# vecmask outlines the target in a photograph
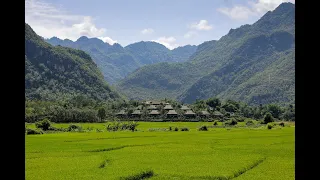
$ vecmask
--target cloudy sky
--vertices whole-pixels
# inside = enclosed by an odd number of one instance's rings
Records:
[[[205,41],[213,40],[217,40],[226,34],[232,28],[234,29],[244,24],[252,24],[268,11],[274,9],[283,2],[290,2],[295,3],[295,0],[193,0],[25,0],[25,20],[34,30],[39,35],[46,38],[50,38],[54,36],[64,39],[77,40],[80,36],[97,37],[110,44],[118,43],[123,46],[140,41],[155,41],[161,43],[170,49],[188,44],[197,45]]]

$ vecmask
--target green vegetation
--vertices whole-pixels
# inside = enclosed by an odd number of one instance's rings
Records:
[[[273,103],[284,104],[293,103],[295,95],[295,27],[295,5],[291,3],[283,3],[273,11],[267,13],[255,23],[251,25],[244,25],[236,29],[231,29],[229,33],[217,41],[209,41],[199,45],[196,52],[189,58],[188,62],[171,64],[167,63],[149,65],[139,69],[118,83],[117,84],[117,89],[125,94],[130,98],[137,99],[147,99],[153,96],[157,98],[173,98],[186,103],[192,103],[199,99],[206,99],[210,97],[218,97],[223,100],[231,99],[245,102],[251,105],[268,104]]]
[[[154,42],[145,42],[143,41],[131,44],[123,48],[121,45],[116,43],[112,45],[105,43],[101,40],[97,38],[88,38],[82,35],[78,40],[74,42],[68,39],[62,40],[56,37],[51,38],[45,40],[49,43],[55,46],[61,45],[62,46],[83,50],[91,56],[99,68],[102,72],[107,82],[112,84],[122,79],[128,75],[128,74],[145,65],[152,64],[160,62],[180,62],[187,61],[190,56],[196,51],[197,46],[188,45],[171,50],[170,50],[161,44]]]
[[[111,179],[138,179],[145,177],[153,179],[229,179],[237,177],[237,179],[282,179],[295,179],[294,144],[295,128],[289,125],[279,128],[273,127],[270,131],[266,128],[253,127],[241,128],[233,127],[228,130],[220,125],[214,128],[210,122],[140,122],[137,131],[107,132],[105,124],[99,123],[83,123],[74,125],[81,125],[83,130],[90,128],[99,128],[105,132],[90,131],[81,133],[77,132],[67,132],[51,134],[31,135],[26,136],[26,179],[102,179],[106,178]],[[179,131],[148,131],[151,128],[166,128],[171,127],[178,127]],[[68,128],[69,124],[57,124],[53,123],[52,126]],[[204,125],[208,126],[208,131],[198,131],[199,127]],[[36,124],[27,124],[27,128],[34,128]],[[190,131],[180,131],[184,127],[188,127]]]
[[[53,46],[46,42],[34,32],[28,24],[25,24],[25,93],[26,99],[53,101],[68,99],[78,95],[89,97],[93,99],[106,101],[107,100],[119,99],[120,95],[117,93],[105,82],[101,73],[89,55],[83,51],[59,46]]]

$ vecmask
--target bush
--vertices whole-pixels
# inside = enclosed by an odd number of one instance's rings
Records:
[[[245,118],[243,117],[237,117],[237,122],[244,122],[245,120]]]
[[[179,130],[176,126],[174,129],[174,131],[178,131]]]
[[[246,123],[247,126],[255,125],[254,124],[252,120],[248,120]]]
[[[267,124],[271,122],[274,122],[274,120],[271,114],[271,113],[268,112],[268,114],[267,112],[264,118],[264,122],[262,123]]]
[[[218,120],[214,121],[213,125],[216,126],[218,125],[218,121],[216,121]]]
[[[208,131],[208,130],[207,126],[203,125],[205,126],[202,126],[197,130],[202,131]]]
[[[225,121],[225,125],[228,125],[233,126],[237,124],[237,121],[235,119],[231,119],[233,120],[230,120],[226,122]]]
[[[181,128],[181,131],[189,131],[189,128],[185,127]]]
[[[109,125],[105,128],[109,131],[115,131],[130,130],[133,132],[136,131],[136,127],[139,125],[135,122],[129,121],[131,122],[114,122],[111,124],[107,124]]]
[[[50,126],[48,130],[53,131],[64,131],[66,130],[62,128],[58,128],[51,126]]]
[[[34,134],[42,134],[44,133],[40,130],[37,130],[26,128],[26,133],[27,135]]]
[[[74,125],[76,124],[73,124],[69,125],[69,126],[67,130],[68,131],[81,131],[82,129],[82,127],[80,126]]]
[[[279,125],[283,127],[285,126],[284,122],[280,122]]]
[[[273,127],[273,125],[272,124],[268,124],[267,127],[267,129],[272,129]]]
[[[49,130],[50,126],[51,126],[51,122],[46,118],[41,121],[36,122],[36,124],[35,124],[37,128],[39,128],[45,131],[48,130]]]
[[[169,130],[170,131],[172,131],[172,127],[170,125]]]

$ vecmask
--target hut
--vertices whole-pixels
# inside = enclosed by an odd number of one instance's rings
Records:
[[[222,113],[218,111],[214,111],[213,114],[212,114],[214,118],[222,118],[223,116],[223,114]]]
[[[186,111],[190,110],[190,108],[184,105],[181,107],[181,110]]]
[[[150,105],[148,108],[148,110],[154,110],[158,108],[154,105]]]
[[[151,103],[151,101],[145,101],[146,106],[147,105],[150,105]]]
[[[126,116],[126,114],[124,110],[122,110],[114,115],[116,115],[116,117],[121,118],[127,117]]]
[[[173,110],[173,107],[170,105],[166,105],[164,108],[164,110]]]
[[[166,114],[167,116],[167,118],[177,118],[178,117],[178,113],[174,110],[168,110],[170,111]]]
[[[142,110],[142,105],[140,105],[135,109],[139,110]]]
[[[140,118],[141,116],[141,111],[139,110],[135,110],[131,115],[132,118]]]
[[[161,102],[159,101],[151,101],[151,104],[157,106],[161,104]]]
[[[200,113],[200,117],[203,118],[209,118],[210,117],[210,113],[207,111],[201,111]]]
[[[191,110],[187,110],[184,115],[185,115],[186,118],[195,118],[196,116],[196,114]]]
[[[149,114],[150,117],[158,117],[160,114],[158,110],[152,110]]]

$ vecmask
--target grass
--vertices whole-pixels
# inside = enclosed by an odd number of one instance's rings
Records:
[[[99,123],[77,124],[84,128],[93,127],[94,131],[81,133],[73,132],[54,133],[37,135],[26,135],[26,179],[34,180],[41,179],[138,179],[147,178],[151,180],[170,179],[234,179],[238,180],[247,179],[260,179],[264,180],[275,179],[295,179],[294,141],[295,127],[287,126],[268,130],[265,126],[257,128],[243,128],[237,124],[238,128],[234,127],[224,128],[211,128],[214,122],[139,122],[138,131],[134,132],[127,131],[117,132],[103,132],[97,133],[95,129],[105,129],[104,124]],[[151,128],[170,128],[179,127],[179,131],[148,131]],[[203,125],[209,126],[208,131],[197,131]],[[68,124],[54,124],[55,127],[68,127]],[[184,127],[188,127],[190,131],[180,131]],[[27,127],[34,128],[34,124],[28,124]]]

